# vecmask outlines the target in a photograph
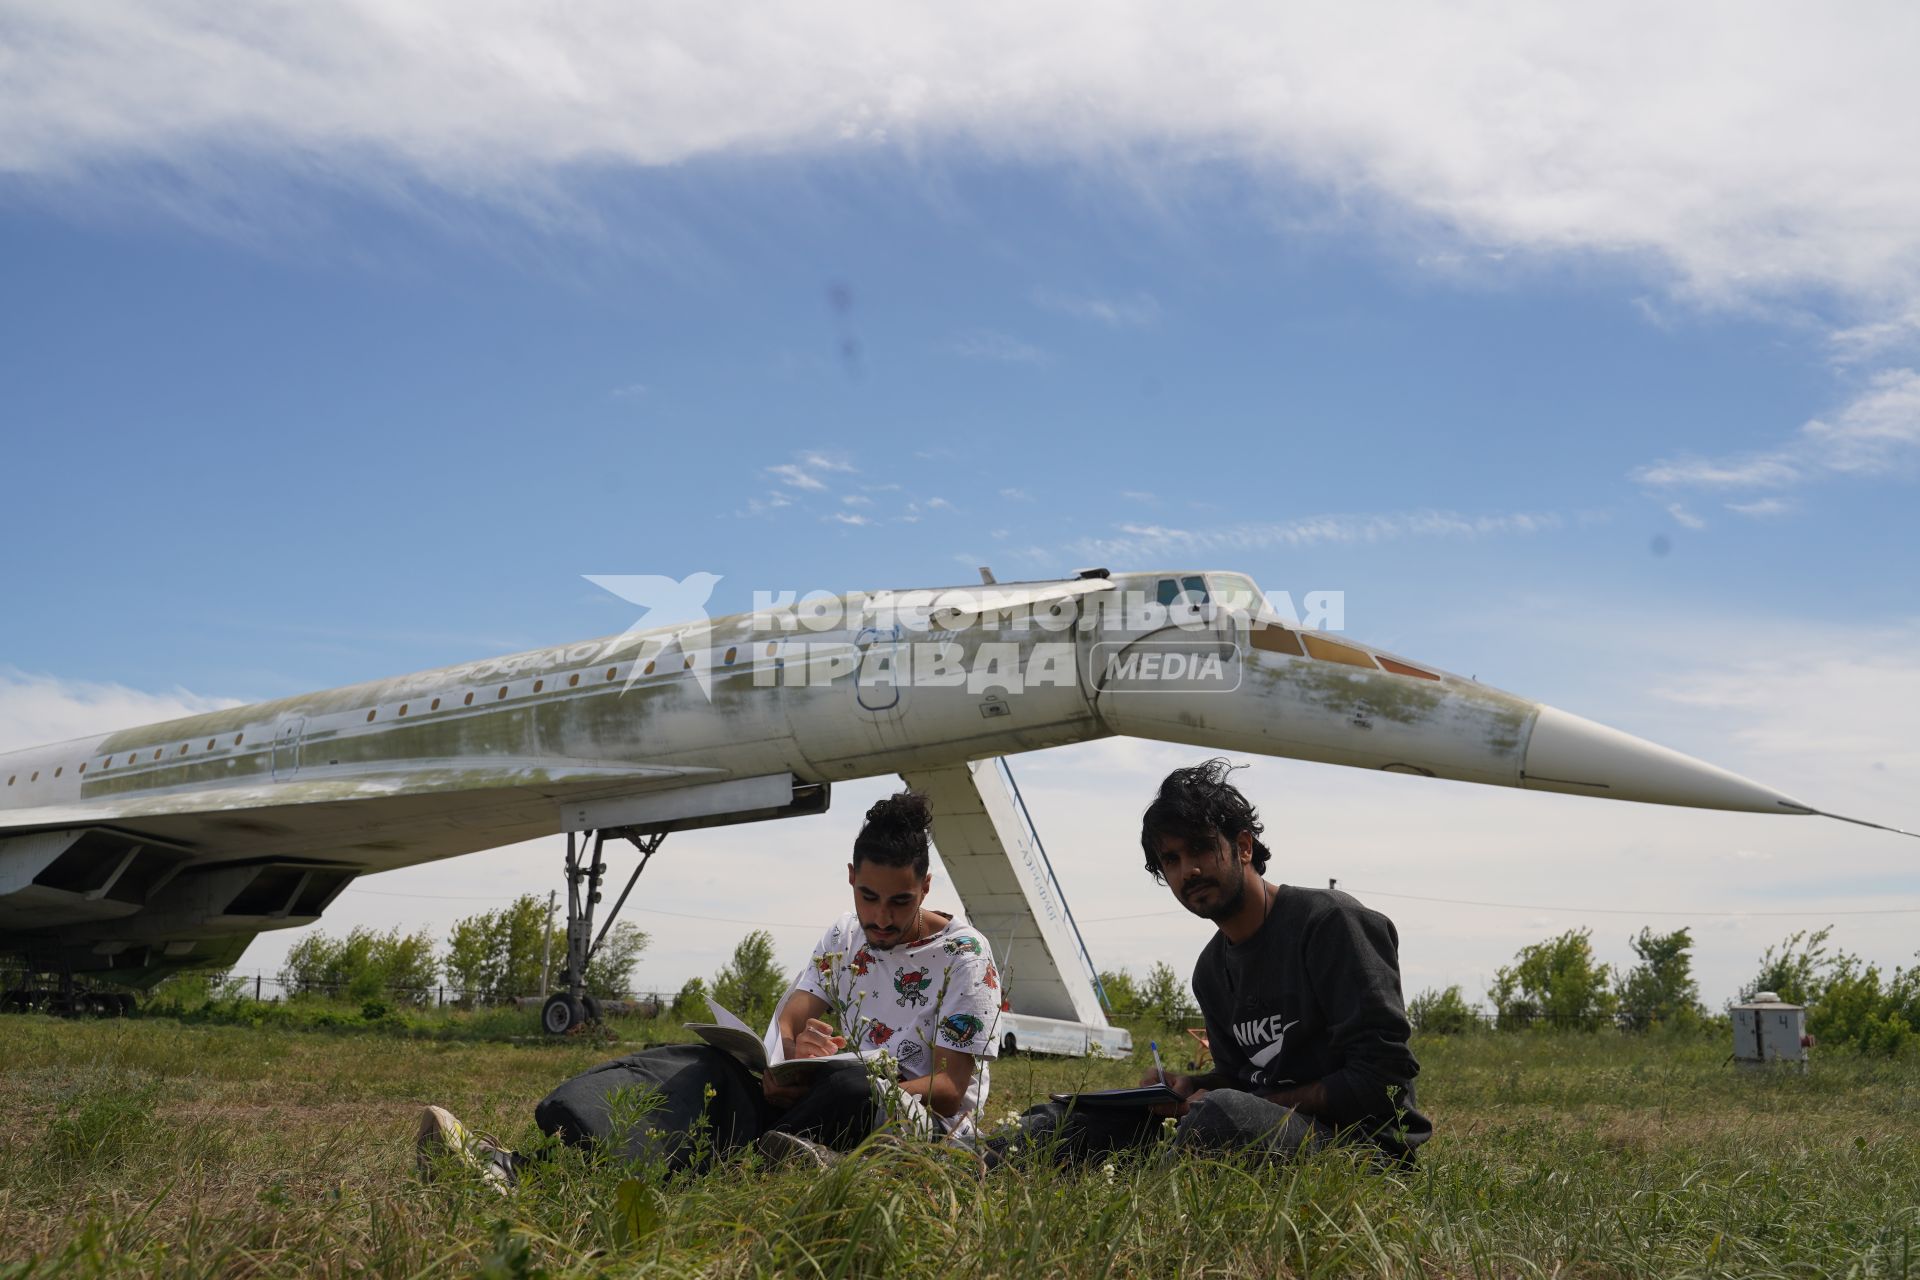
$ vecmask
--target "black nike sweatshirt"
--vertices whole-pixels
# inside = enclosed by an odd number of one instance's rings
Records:
[[[1280,885],[1266,920],[1251,938],[1235,946],[1217,933],[1200,955],[1191,982],[1205,1019],[1216,1068],[1255,1093],[1321,1082],[1330,1108],[1321,1118],[1339,1127],[1355,1126],[1390,1155],[1405,1158],[1431,1135],[1431,1122],[1416,1110],[1413,1083],[1419,1067],[1408,1046],[1410,1032],[1399,980],[1396,931],[1390,920],[1343,892]]]

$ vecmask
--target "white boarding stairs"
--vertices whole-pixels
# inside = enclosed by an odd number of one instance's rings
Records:
[[[1124,1057],[1131,1053],[1131,1032],[1108,1024],[1094,968],[1006,762],[992,759],[902,774],[909,787],[928,796],[932,810],[933,842],[971,923],[987,935],[1012,1004],[998,1025],[1002,1047],[1054,1054]]]

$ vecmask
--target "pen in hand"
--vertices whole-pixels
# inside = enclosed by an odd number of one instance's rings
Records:
[[[1160,1081],[1163,1086],[1167,1083],[1166,1074],[1157,1047],[1157,1041],[1150,1040],[1150,1049]]]

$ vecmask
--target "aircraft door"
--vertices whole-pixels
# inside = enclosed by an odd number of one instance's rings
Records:
[[[293,776],[300,767],[305,717],[292,717],[281,722],[276,731],[272,756],[272,776],[276,781],[285,780]]]
[[[862,713],[869,716],[896,719],[904,714],[906,694],[911,678],[911,645],[904,637],[902,627],[897,623],[887,627],[863,627],[856,633],[855,646],[860,660],[853,680],[856,702]]]

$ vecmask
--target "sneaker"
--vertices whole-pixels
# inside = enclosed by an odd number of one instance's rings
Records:
[[[839,1162],[843,1155],[816,1142],[798,1135],[777,1130],[771,1130],[761,1135],[756,1144],[757,1151],[775,1167],[788,1166],[825,1170]]]
[[[514,1154],[491,1137],[471,1133],[453,1114],[438,1106],[428,1106],[422,1113],[416,1136],[417,1168],[423,1180],[432,1181],[438,1168],[450,1160],[456,1160],[476,1172],[490,1185],[503,1192],[515,1184]]]

